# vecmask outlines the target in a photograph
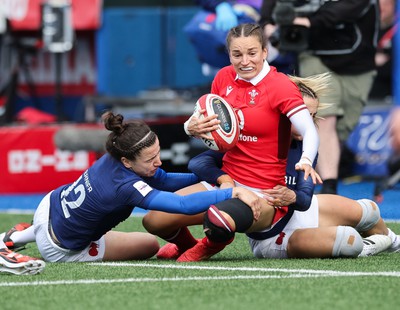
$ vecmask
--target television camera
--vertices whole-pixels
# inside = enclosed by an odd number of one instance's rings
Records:
[[[297,17],[306,17],[317,11],[324,2],[324,0],[277,0],[276,5],[272,13],[272,16],[278,28],[269,38],[272,45],[282,51],[289,51],[300,52],[306,50],[308,46],[309,28],[302,26],[293,24],[293,20]]]

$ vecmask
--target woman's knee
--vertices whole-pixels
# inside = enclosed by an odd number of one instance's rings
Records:
[[[347,226],[338,226],[337,229],[336,236],[332,252],[332,257],[357,257],[362,252],[363,248],[363,241],[361,236],[353,227]]]
[[[157,234],[159,231],[159,226],[157,223],[160,221],[157,221],[158,214],[157,213],[159,212],[153,211],[149,211],[142,219],[142,224],[143,226],[149,233],[157,235]]]
[[[361,199],[356,202],[361,206],[362,210],[362,214],[361,218],[359,222],[356,226],[355,228],[357,231],[364,232],[369,230],[373,228],[379,221],[381,217],[380,216],[380,211],[379,207],[374,201],[367,199]]]

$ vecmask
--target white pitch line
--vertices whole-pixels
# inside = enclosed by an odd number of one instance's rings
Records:
[[[212,270],[235,271],[243,271],[266,272],[275,272],[292,273],[313,274],[335,276],[385,276],[400,277],[400,272],[393,271],[387,272],[360,272],[352,271],[348,272],[344,271],[326,270],[299,269],[267,268],[243,267],[234,267],[212,266],[187,265],[161,264],[133,263],[126,263],[118,262],[108,263],[102,262],[104,263],[92,263],[89,265],[110,266],[116,266],[139,267],[164,268],[167,269],[181,269],[204,270]]]
[[[295,269],[261,268],[247,267],[235,267],[183,265],[164,264],[160,265],[156,264],[136,263],[91,263],[88,265],[103,266],[112,266],[143,267],[154,268],[177,269],[204,270],[261,272],[275,272],[288,273],[288,275],[246,275],[224,276],[196,277],[191,276],[187,277],[174,277],[152,278],[133,278],[111,279],[101,279],[97,280],[93,279],[69,280],[49,281],[15,282],[6,282],[0,283],[0,287],[40,286],[59,285],[89,285],[117,283],[138,283],[142,282],[195,281],[228,280],[254,280],[277,279],[304,278],[332,277],[377,276],[381,276],[400,277],[400,272],[349,272],[329,270]]]
[[[234,276],[227,276],[205,277],[192,277],[148,278],[133,278],[111,279],[103,279],[97,280],[91,279],[71,280],[49,281],[18,282],[8,282],[0,283],[0,287],[4,287],[33,286],[65,285],[88,284],[101,284],[143,282],[152,282],[185,281],[199,281],[222,280],[239,280],[272,279],[304,278],[316,277],[320,277],[316,275],[296,274],[293,275],[288,275],[284,276],[278,275],[274,275]]]

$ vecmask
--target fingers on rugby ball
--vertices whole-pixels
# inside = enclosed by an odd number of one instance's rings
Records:
[[[206,94],[200,97],[196,103],[199,109],[205,109],[205,113],[200,116],[200,118],[215,114],[217,114],[220,121],[218,129],[208,133],[207,135],[212,136],[213,140],[201,138],[204,144],[210,149],[218,151],[225,152],[235,146],[239,137],[239,124],[236,113],[226,100],[219,96],[214,94]]]

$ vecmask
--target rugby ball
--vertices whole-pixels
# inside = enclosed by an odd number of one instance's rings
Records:
[[[200,115],[199,120],[210,115],[217,114],[218,118],[217,119],[221,121],[217,130],[208,133],[206,134],[214,139],[214,140],[204,138],[200,138],[208,148],[216,151],[225,152],[229,150],[235,146],[238,140],[240,131],[239,128],[239,124],[237,116],[233,108],[221,97],[215,94],[206,94],[200,97],[196,103],[196,109],[206,109],[205,113]]]

